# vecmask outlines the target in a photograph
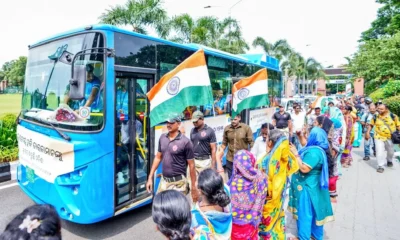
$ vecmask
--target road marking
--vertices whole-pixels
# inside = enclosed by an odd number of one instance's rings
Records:
[[[0,186],[0,190],[8,188],[13,187],[18,185],[17,181],[16,183],[8,184],[9,185]]]

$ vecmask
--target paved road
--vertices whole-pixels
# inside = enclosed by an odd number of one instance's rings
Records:
[[[160,239],[164,239],[156,230],[151,217],[151,206],[147,206],[121,215],[99,223],[90,225],[81,225],[63,221],[63,225],[62,234],[64,239],[114,239],[133,239],[137,240]],[[9,188],[1,189],[4,186],[13,182],[9,182],[0,185],[0,199],[1,203],[0,218],[0,231],[3,231],[6,225],[11,219],[25,208],[34,204],[19,188],[17,185]]]
[[[354,162],[351,168],[343,170],[343,175],[338,182],[338,190],[339,194],[338,203],[334,207],[336,221],[325,225],[325,239],[336,240],[376,240],[392,240],[399,239],[398,234],[400,218],[400,182],[399,175],[400,167],[396,161],[394,169],[388,169],[382,174],[376,173],[376,161],[375,157],[366,162],[362,160],[363,155],[361,147],[353,151]],[[108,220],[92,225],[81,225],[63,222],[63,239],[133,239],[137,240],[164,239],[156,230],[151,218],[151,207],[147,206]],[[0,229],[3,230],[12,217],[34,203],[16,186],[3,189],[4,184],[0,184],[0,199],[2,207],[0,211]],[[287,228],[289,233],[296,234],[296,223],[287,215]]]
[[[400,188],[399,175],[400,167],[396,160],[393,169],[388,169],[382,174],[376,172],[377,158],[373,157],[368,161],[363,161],[363,146],[353,149],[353,163],[352,167],[343,170],[343,174],[338,182],[338,203],[333,205],[335,216],[335,221],[327,224],[324,228],[325,232],[325,239],[334,240],[391,240],[400,239],[399,234],[400,210]],[[287,216],[287,228],[290,233],[296,234],[296,222],[289,216]]]

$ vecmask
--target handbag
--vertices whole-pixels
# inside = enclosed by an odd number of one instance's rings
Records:
[[[391,133],[391,139],[394,145],[395,144],[400,144],[400,133],[396,128],[396,130],[392,132],[390,128],[386,122],[381,119],[381,120],[384,124],[389,130]],[[392,120],[395,121],[395,120],[392,116]]]

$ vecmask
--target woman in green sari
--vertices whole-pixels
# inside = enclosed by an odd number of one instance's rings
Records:
[[[290,191],[289,209],[293,214],[294,218],[297,219],[298,238],[302,240],[308,240],[311,238],[318,240],[323,240],[323,225],[328,222],[334,220],[328,187],[329,183],[328,163],[325,150],[330,149],[326,132],[322,128],[314,127],[310,133],[308,140],[307,145],[298,152],[295,147],[291,146],[291,150],[301,163],[299,172],[293,175]]]

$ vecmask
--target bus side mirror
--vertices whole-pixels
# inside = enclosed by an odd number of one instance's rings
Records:
[[[69,98],[72,100],[81,100],[83,99],[85,95],[86,81],[87,76],[86,67],[85,65],[79,65],[73,64],[76,62],[72,62],[72,71],[70,83]]]

